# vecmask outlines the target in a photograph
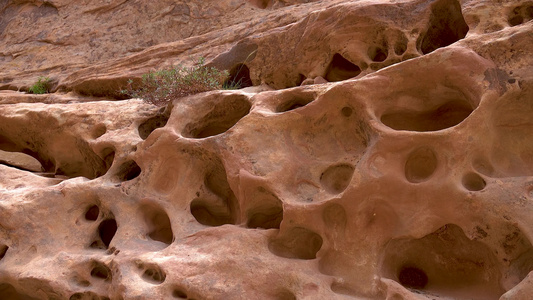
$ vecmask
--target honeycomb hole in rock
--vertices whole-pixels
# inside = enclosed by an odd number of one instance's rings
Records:
[[[98,124],[93,127],[92,135],[93,139],[96,139],[100,137],[106,133],[107,129],[107,127],[103,124]]]
[[[425,272],[421,269],[414,267],[404,266],[399,269],[398,278],[401,285],[408,288],[419,289],[423,289],[428,283],[428,278]]]
[[[388,49],[386,45],[382,46],[373,46],[369,47],[368,52],[367,54],[372,61],[377,62],[382,62],[386,60],[388,56]]]
[[[259,228],[268,229],[275,228],[279,229],[281,222],[283,219],[283,209],[281,200],[272,193],[261,187],[256,190],[256,192],[252,194],[253,201],[248,209],[247,227],[252,228]]]
[[[325,79],[331,82],[341,81],[356,77],[361,73],[361,68],[348,60],[338,53],[336,53],[333,57],[331,62],[328,67],[326,72]]]
[[[96,221],[98,218],[100,211],[99,207],[97,205],[93,205],[89,207],[88,207],[85,214],[85,219],[89,221]]]
[[[165,113],[163,112],[153,117],[148,119],[139,125],[138,129],[139,135],[144,141],[155,129],[163,127],[167,124],[169,117],[169,113]]]
[[[466,174],[465,174],[462,179],[462,184],[467,190],[472,191],[479,191],[483,190],[486,186],[486,182],[485,181],[481,176],[476,173],[471,172]]]
[[[4,258],[9,248],[7,245],[0,245],[0,260]]]
[[[353,109],[350,107],[346,106],[341,109],[341,113],[344,117],[349,118],[353,113]]]
[[[188,297],[186,293],[179,288],[174,288],[172,292],[172,297],[179,299],[187,299]]]
[[[432,4],[431,13],[427,30],[423,36],[421,36],[420,47],[423,54],[428,54],[439,48],[448,46],[464,38],[468,32],[469,28],[465,21],[461,11],[460,3],[456,0],[438,0]]]
[[[394,48],[394,53],[399,56],[402,56],[407,50],[408,45],[408,41],[407,37],[403,34],[402,33],[396,42],[395,41]]]
[[[0,295],[1,299],[10,300],[36,300],[39,298],[34,298],[24,294],[18,292],[11,284],[7,283],[0,283]]]
[[[508,22],[510,26],[517,26],[527,22],[533,19],[533,5],[529,4],[531,5],[524,4],[524,5],[514,8],[512,12],[510,13],[508,18]]]
[[[261,9],[265,9],[270,5],[271,1],[272,0],[247,0],[249,3],[256,7]]]
[[[223,86],[228,89],[239,89],[247,87],[254,86],[250,76],[250,70],[246,65],[241,63],[236,65],[230,70],[228,79],[224,81]]]
[[[433,296],[448,297],[455,299],[497,299],[505,292],[500,285],[501,274],[500,265],[492,250],[484,243],[468,239],[460,227],[453,224],[448,224],[419,239],[402,238],[389,241],[384,250],[384,258],[381,265],[381,276],[397,281],[406,288],[430,292]]]
[[[110,298],[106,296],[99,296],[99,295],[95,293],[90,291],[85,291],[87,292],[78,292],[73,294],[69,299],[70,300],[110,300]]]
[[[297,89],[293,91],[288,91],[280,95],[282,98],[279,105],[277,106],[275,111],[278,113],[286,112],[303,107],[315,100],[316,94],[312,92],[302,91]]]
[[[106,248],[109,247],[110,244],[115,235],[116,231],[117,231],[118,227],[117,223],[115,219],[107,219],[103,221],[99,224],[98,230],[99,236]]]
[[[287,289],[281,289],[280,291],[276,292],[275,297],[275,299],[280,300],[296,300],[297,298],[295,294],[289,290]]]
[[[411,111],[407,110],[393,111],[385,114],[380,118],[383,124],[395,130],[405,130],[421,132],[436,131],[446,129],[454,126],[460,123],[468,117],[473,112],[473,107],[467,102],[463,100],[451,100],[437,107],[427,107],[422,111]]]
[[[346,164],[341,164],[328,167],[321,175],[320,180],[321,185],[326,189],[329,193],[336,194],[343,192],[348,186],[352,178],[354,171],[354,167],[350,165]]]
[[[299,227],[295,227],[283,233],[269,242],[269,248],[270,252],[278,256],[286,258],[302,259],[305,260],[315,259],[317,253],[320,249],[322,247],[323,241],[322,237],[318,234],[305,228]]]
[[[238,121],[248,114],[252,106],[245,95],[224,95],[218,102],[214,104],[210,112],[196,122],[190,123],[185,126],[184,136],[190,138],[204,138],[217,135],[225,132],[235,125]]]
[[[93,267],[90,273],[91,277],[99,279],[106,281],[111,281],[112,279],[112,274],[110,269],[105,265],[99,262],[94,261],[96,262],[93,262]]]
[[[230,207],[225,203],[217,203],[220,202],[225,202],[223,201],[210,201],[205,199],[197,198],[192,201],[190,205],[190,210],[192,215],[200,224],[208,226],[220,226],[226,224],[234,224],[234,219],[232,216]]]
[[[140,174],[142,170],[141,169],[135,161],[131,160],[129,160],[120,165],[116,177],[121,181],[127,181],[132,180],[138,177]]]
[[[159,266],[150,264],[151,265],[148,265],[144,266],[144,270],[141,276],[142,279],[150,283],[155,284],[160,284],[164,282],[166,278],[166,274]]]
[[[147,235],[150,239],[164,243],[169,245],[173,242],[174,238],[170,220],[168,214],[162,208],[152,204],[142,204],[140,208],[147,230]]]
[[[438,161],[435,153],[432,149],[425,147],[420,147],[409,154],[405,164],[405,176],[408,181],[412,183],[419,183],[423,182],[427,180],[432,176],[436,169],[438,165]]]
[[[105,165],[105,172],[101,174],[99,174],[99,176],[104,175],[111,166],[114,160],[115,156],[115,149],[111,147],[106,147],[108,148],[104,148],[101,153],[101,156]]]

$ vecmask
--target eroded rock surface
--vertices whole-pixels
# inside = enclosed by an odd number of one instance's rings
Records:
[[[529,299],[533,293],[533,74],[533,1],[452,0],[358,1],[129,1],[52,1],[0,1],[0,80],[4,91],[0,92],[0,292],[2,299],[273,299]],[[148,70],[186,61],[201,54],[210,64],[229,71],[233,79],[246,83],[243,90],[209,92],[175,100],[166,107],[155,107],[137,99],[119,100],[118,88],[129,78],[138,78]],[[23,92],[40,75],[53,77],[53,94],[30,95]]]

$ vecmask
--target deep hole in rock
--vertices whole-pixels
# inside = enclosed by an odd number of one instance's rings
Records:
[[[174,238],[170,220],[167,213],[161,208],[155,205],[144,204],[139,207],[141,211],[147,228],[147,233],[148,237],[155,241],[159,241],[168,245],[170,245]]]
[[[297,298],[294,293],[287,289],[282,289],[276,293],[275,299],[280,300],[296,300]]]
[[[108,267],[103,264],[98,262],[94,262],[94,265],[92,269],[90,274],[92,277],[108,281],[112,280],[112,275],[111,271]]]
[[[166,275],[164,271],[159,267],[155,265],[151,265],[146,268],[146,269],[141,276],[144,280],[153,284],[160,284],[164,282],[166,278]]]
[[[303,107],[315,100],[316,95],[312,92],[303,91],[298,89],[291,91],[287,91],[279,96],[281,97],[280,104],[276,108],[276,112],[279,113],[289,111]]]
[[[34,298],[24,294],[18,292],[11,284],[7,283],[0,283],[0,295],[1,299],[12,300],[36,300],[39,298]]]
[[[353,112],[353,109],[349,107],[344,107],[341,109],[341,113],[344,117],[348,117],[347,118],[351,116]]]
[[[448,224],[419,239],[410,238],[392,239],[386,246],[384,250],[384,258],[382,264],[382,276],[395,280],[407,288],[418,289],[428,291],[437,296],[456,299],[497,299],[505,292],[500,285],[501,270],[493,251],[484,243],[468,239],[458,225]]]
[[[187,299],[188,297],[186,293],[181,290],[177,288],[175,288],[172,293],[172,295],[174,298],[183,299]]]
[[[90,291],[85,291],[87,292],[78,292],[73,294],[69,299],[70,300],[109,300],[110,298],[106,296],[99,296],[99,295],[95,293]]]
[[[107,172],[111,166],[114,160],[115,154],[115,149],[110,147],[109,147],[102,150],[102,154],[103,160],[105,164],[105,169]],[[103,175],[104,174],[99,174],[99,176]]]
[[[211,201],[206,200],[202,199],[194,199],[190,205],[190,209],[191,213],[198,222],[204,225],[209,226],[220,226],[226,224],[234,224],[234,220],[231,215],[229,207],[224,204],[220,205],[212,205]]]
[[[144,141],[155,129],[160,128],[165,126],[168,121],[170,113],[167,113],[163,112],[153,117],[148,119],[139,125],[138,129],[139,135]]]
[[[374,46],[373,46],[368,49],[368,53],[367,53],[370,59],[375,62],[382,62],[386,60],[388,56],[388,51],[386,45],[384,46],[386,47]]]
[[[272,193],[261,187],[250,196],[253,198],[250,202],[250,206],[247,210],[248,219],[247,223],[247,227],[252,228],[259,228],[268,229],[275,228],[279,229],[281,221],[283,220],[283,209],[281,200]]]
[[[464,175],[462,179],[462,183],[465,188],[470,191],[480,191],[484,189],[486,185],[486,183],[484,179],[479,175],[475,173],[468,173]]]
[[[439,48],[452,44],[465,37],[469,29],[462,14],[460,3],[456,0],[439,0],[432,4],[430,17],[427,31],[421,38],[420,48],[423,54],[427,54]]]
[[[420,147],[409,154],[405,164],[405,176],[408,181],[412,183],[419,183],[428,180],[435,171],[437,167],[438,163],[435,153],[432,149],[425,147]]]
[[[525,4],[524,5],[514,8],[512,12],[509,14],[508,21],[509,25],[513,26],[517,26],[521,24],[525,23],[533,19],[533,5],[529,5]]]
[[[120,166],[117,175],[118,179],[122,181],[128,181],[134,179],[139,176],[142,170],[141,169],[135,161],[131,160],[125,162],[121,165]]]
[[[396,42],[395,41],[394,48],[394,53],[399,56],[403,55],[406,51],[408,46],[408,40],[405,34],[401,34]]]
[[[460,123],[472,113],[473,109],[471,105],[465,101],[459,100],[451,100],[437,107],[427,107],[425,111],[409,111],[407,110],[395,111],[384,114],[381,118],[382,123],[391,128],[397,130],[406,130],[422,132],[429,131],[437,131],[452,127]]]
[[[322,247],[323,241],[322,237],[313,231],[300,227],[295,227],[283,233],[269,242],[269,250],[274,254],[281,257],[289,258],[302,259],[306,260],[315,259],[317,253],[320,249]]]
[[[338,53],[336,53],[333,57],[331,62],[326,72],[325,79],[331,82],[346,80],[358,76],[361,72],[360,67],[354,64],[348,60]]]
[[[86,211],[85,215],[85,219],[89,221],[96,221],[98,218],[100,210],[98,206],[96,205],[91,205]]]
[[[217,135],[225,132],[235,125],[238,121],[248,114],[252,106],[245,95],[224,95],[218,102],[214,104],[210,112],[196,122],[193,122],[186,125],[183,134],[185,137],[194,138],[204,138]]]
[[[350,182],[354,172],[354,167],[350,165],[345,164],[341,164],[328,167],[321,175],[320,180],[321,184],[327,191],[331,193],[336,194],[343,192],[348,186]]]
[[[404,286],[408,288],[422,289],[426,286],[428,282],[428,278],[425,272],[419,268],[413,267],[402,267],[398,274],[399,282]]]
[[[244,64],[238,64],[232,68],[229,73],[229,78],[222,85],[228,88],[240,89],[247,87],[254,86],[250,76],[250,71],[248,67]]]
[[[0,248],[0,260],[4,258],[7,252],[7,250],[10,248],[6,245],[1,245]]]
[[[106,133],[107,129],[105,125],[103,124],[96,124],[94,128],[92,133],[92,137],[95,139],[99,138],[100,137]]]
[[[228,182],[225,168],[221,161],[217,158],[214,163],[204,177],[204,184],[206,188],[210,193],[204,197],[194,199],[189,206],[192,214],[199,223],[209,226],[218,226],[226,224],[234,224],[239,214],[239,205],[235,196]]]
[[[101,240],[106,247],[109,247],[110,243],[115,235],[116,232],[118,228],[117,223],[115,219],[107,219],[101,222],[98,228],[99,235]]]
[[[247,0],[249,3],[257,7],[258,8],[262,9],[266,9],[272,0]]]

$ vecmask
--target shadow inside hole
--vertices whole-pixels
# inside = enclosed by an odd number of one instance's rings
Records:
[[[107,248],[108,248],[112,240],[113,239],[118,228],[117,224],[115,219],[107,219],[101,222],[98,228],[99,236],[102,242],[105,246]]]
[[[198,139],[213,136],[224,133],[234,126],[237,122],[247,115],[250,111],[251,105],[245,95],[226,95],[219,99],[212,107],[210,111],[196,122],[192,122],[186,125],[183,134],[185,137]]]
[[[279,229],[283,218],[283,209],[281,200],[271,192],[262,187],[258,187],[251,195],[247,205],[248,206],[247,211],[247,227],[252,228],[259,228],[268,229],[275,228]]]
[[[164,127],[168,121],[170,113],[167,113],[163,112],[147,120],[140,124],[138,128],[139,135],[144,141],[155,129],[159,128]]]
[[[167,245],[170,245],[174,239],[171,223],[168,215],[162,208],[155,205],[144,204],[140,206],[140,210],[147,228],[147,236],[152,240],[161,242]]]
[[[382,276],[398,282],[407,288],[428,291],[440,297],[448,297],[456,299],[498,299],[504,291],[500,284],[501,274],[500,265],[492,250],[484,243],[477,241],[470,240],[459,226],[452,224],[448,224],[419,239],[409,238],[396,239],[389,241],[384,250],[384,258],[382,264]]]
[[[90,276],[96,278],[101,279],[105,281],[110,281],[112,278],[112,274],[110,269],[106,266],[101,263],[97,262],[95,262],[95,264],[91,271]]]
[[[300,227],[296,227],[280,234],[269,242],[269,248],[270,252],[278,256],[286,258],[291,258],[307,260],[315,259],[317,252],[321,249],[323,242],[322,237],[313,231]]]
[[[373,46],[368,49],[368,53],[367,53],[370,59],[375,62],[382,62],[386,60],[388,56],[388,51],[386,47],[383,47]]]
[[[96,205],[91,205],[86,211],[85,215],[85,219],[89,221],[96,221],[98,218],[100,210],[98,206]]]
[[[338,53],[336,53],[333,57],[331,62],[326,72],[325,79],[330,82],[343,81],[358,76],[361,72],[360,67],[354,64],[348,60]]]
[[[510,26],[517,26],[521,24],[525,23],[533,19],[533,5],[529,5],[525,4],[524,5],[514,8],[512,12],[510,13],[508,18],[508,22]]]
[[[405,164],[405,176],[408,181],[412,183],[420,183],[425,181],[429,179],[433,174],[437,168],[438,162],[435,152],[431,149],[427,147],[420,147],[415,150],[409,154]]]
[[[355,170],[353,166],[345,164],[341,164],[328,167],[321,175],[320,180],[321,185],[330,193],[337,194],[343,192],[348,186],[352,178],[354,171]]]
[[[150,283],[155,284],[160,284],[164,282],[166,278],[166,274],[159,266],[155,265],[149,265],[144,267],[146,268],[144,271],[141,277],[144,280]]]
[[[484,179],[479,175],[471,172],[464,175],[462,179],[462,183],[465,188],[470,191],[479,191],[483,190],[486,186],[486,183]]]
[[[223,84],[224,89],[239,89],[247,87],[254,86],[250,76],[250,71],[248,67],[244,64],[238,64],[232,68],[229,73],[229,77]]]
[[[7,245],[1,245],[0,248],[0,260],[4,258],[9,248]]]
[[[473,109],[471,105],[465,101],[459,100],[451,100],[435,108],[429,107],[424,111],[416,111],[402,110],[385,113],[381,118],[383,124],[395,130],[405,130],[421,132],[436,131],[446,129],[457,125],[467,118],[472,113]]]
[[[430,17],[427,32],[421,37],[420,48],[423,54],[428,54],[439,48],[448,46],[464,38],[468,32],[469,28],[465,21],[461,11],[461,4],[456,0],[438,0],[432,4]]]
[[[127,181],[132,180],[138,177],[140,174],[142,170],[141,169],[135,161],[131,160],[125,162],[120,166],[117,174],[117,178],[121,181]]]

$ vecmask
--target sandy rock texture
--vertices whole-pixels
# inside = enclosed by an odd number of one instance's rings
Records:
[[[247,0],[201,1],[122,1],[0,0],[0,255],[0,299],[372,299],[405,300],[426,299],[529,300],[533,290],[533,0],[455,0],[329,1]],[[123,99],[118,90],[130,78],[137,80],[147,71],[192,60],[203,55],[209,65],[228,70],[232,80],[240,80],[246,88],[203,93],[176,100],[161,108],[137,99]],[[53,82],[52,94],[34,95],[24,93],[38,76],[49,76]]]

